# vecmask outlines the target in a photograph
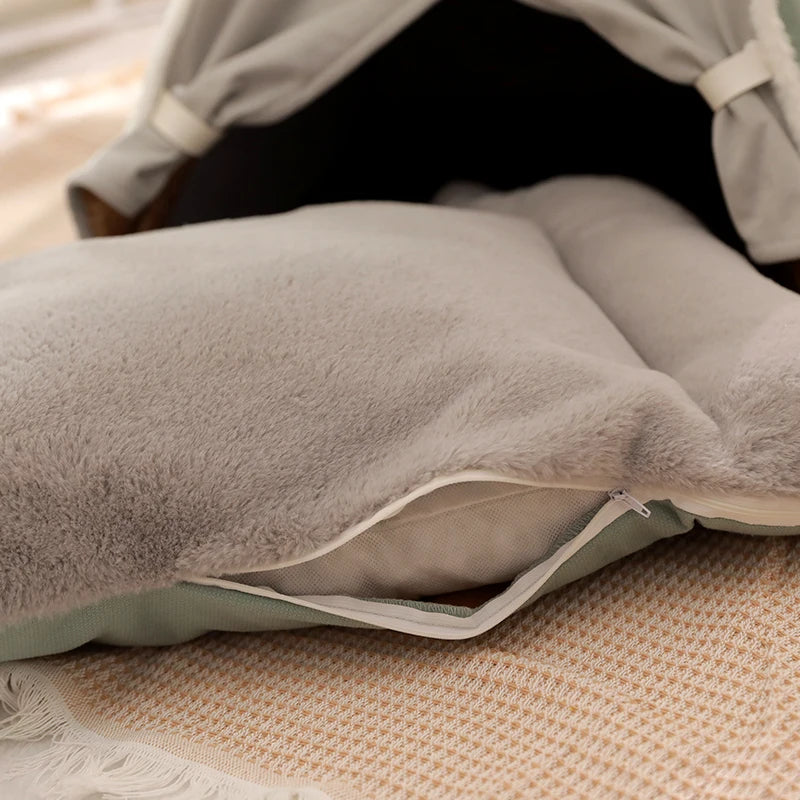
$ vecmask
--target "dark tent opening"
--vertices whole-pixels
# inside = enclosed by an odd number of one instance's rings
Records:
[[[560,174],[588,173],[628,175],[657,187],[693,211],[724,241],[743,251],[722,197],[711,148],[711,111],[693,87],[674,84],[635,64],[581,23],[538,11],[513,0],[442,0],[324,96],[290,118],[269,127],[234,128],[191,169],[170,209],[167,225],[285,211],[305,204],[360,199],[428,200],[450,180],[469,180],[503,190],[527,185]]]

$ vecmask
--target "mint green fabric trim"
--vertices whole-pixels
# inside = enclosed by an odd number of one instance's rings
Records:
[[[763,537],[768,536],[796,536],[800,535],[800,526],[788,527],[782,527],[758,525],[752,525],[729,520],[714,518],[697,517],[696,520],[705,529]]]
[[[278,600],[256,596],[221,588],[182,583],[172,587],[113,598],[51,618],[30,620],[0,631],[0,662],[22,659],[69,651],[89,642],[131,646],[161,646],[188,641],[210,631],[254,632],[293,629],[323,625],[369,628],[374,626]],[[446,613],[456,616],[468,616],[473,610],[455,606],[402,600],[393,602],[433,612]]]
[[[660,540],[688,532],[694,525],[690,515],[678,511],[668,502],[650,502],[646,505],[651,511],[651,517],[647,520],[634,511],[628,511],[607,527],[558,568],[526,605],[530,605],[542,596],[590,574],[615,561],[619,560]]]
[[[707,529],[758,536],[800,535],[800,527],[782,527],[751,525],[724,519],[700,517],[676,508],[669,501],[652,501],[647,504],[652,516],[646,520],[634,511],[627,512],[606,528],[557,569],[526,605],[530,605],[542,596],[590,574],[605,566],[642,549],[662,539],[691,532],[696,523]]]
[[[91,641],[119,645],[159,646],[187,641],[211,630],[246,631],[278,630],[328,624],[364,627],[359,623],[290,604],[218,588],[184,583],[168,588],[112,598],[53,618],[31,620],[0,631],[0,662],[67,651]]]
[[[213,630],[248,632],[284,630],[323,625],[365,628],[376,627],[331,614],[306,608],[284,601],[261,597],[223,588],[182,583],[172,587],[113,598],[53,618],[32,620],[0,630],[0,662],[65,652],[90,642],[132,646],[157,646],[184,642]],[[652,502],[647,505],[653,511],[649,520],[629,510],[559,567],[528,603],[659,540],[691,531],[697,521],[706,528],[755,535],[800,535],[800,527],[784,528],[748,525],[726,520],[697,517],[677,509],[668,502]],[[476,609],[415,601],[383,599],[379,601],[464,618],[471,616]],[[587,522],[587,518],[571,532],[574,536]]]
[[[780,0],[779,9],[788,33],[793,44],[794,48],[796,54],[800,54],[800,0]]]

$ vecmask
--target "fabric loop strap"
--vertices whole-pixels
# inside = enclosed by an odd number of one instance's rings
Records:
[[[718,111],[738,97],[772,80],[773,74],[763,58],[758,41],[752,40],[739,52],[721,61],[703,73],[696,82],[695,86],[714,111]]]
[[[198,157],[203,155],[222,135],[222,131],[212,126],[197,116],[184,105],[171,93],[165,90],[161,95],[149,119],[150,125],[166,139],[188,155]]]

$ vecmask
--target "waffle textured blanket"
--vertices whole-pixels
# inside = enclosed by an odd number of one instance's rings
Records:
[[[265,800],[510,800],[582,798],[749,800],[755,797],[800,797],[800,622],[795,608],[800,590],[800,538],[761,538],[704,532],[659,543],[547,597],[478,640],[441,642],[388,632],[328,628],[260,635],[218,634],[172,648],[98,649],[0,667],[0,719],[0,757],[33,749],[23,741],[53,734],[57,742],[27,762],[17,761],[18,778],[0,770],[0,796],[18,798],[35,775],[44,796],[82,800],[101,796],[133,798]]]

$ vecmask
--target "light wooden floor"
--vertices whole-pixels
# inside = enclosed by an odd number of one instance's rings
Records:
[[[139,93],[139,86],[157,28],[154,24],[131,30],[122,30],[45,57],[15,72],[0,74],[0,260],[70,241],[75,235],[65,198],[65,187],[68,176],[120,133],[133,108]],[[41,86],[61,80],[60,96],[49,98]],[[4,97],[4,93],[19,92],[20,86],[31,95],[22,100]],[[1,124],[10,115],[15,120],[10,126]]]
[[[67,119],[52,120],[32,127],[14,143],[0,152],[0,260],[69,241],[76,237],[66,203],[65,186],[68,175],[119,133],[124,123],[125,115],[120,111],[98,113]]]

